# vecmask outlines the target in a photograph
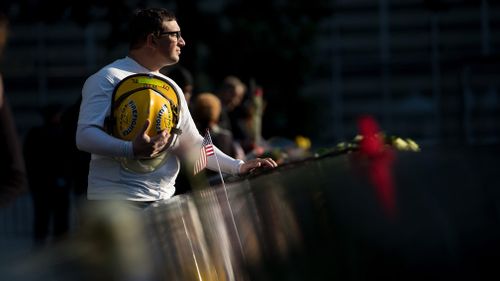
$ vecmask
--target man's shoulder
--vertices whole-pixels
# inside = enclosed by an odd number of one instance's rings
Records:
[[[125,77],[134,73],[127,68],[126,62],[124,58],[118,59],[101,68],[96,72],[92,74],[87,78],[87,82],[107,81],[113,84],[116,83]]]
[[[103,76],[110,76],[119,75],[123,73],[127,74],[133,72],[127,64],[127,60],[125,58],[121,58],[114,61],[106,65],[97,71],[94,75]]]

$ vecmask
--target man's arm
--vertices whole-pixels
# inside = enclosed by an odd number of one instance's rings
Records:
[[[113,157],[124,157],[133,158],[133,151],[132,142],[121,140],[110,135],[97,126],[92,125],[78,124],[76,135],[76,144],[79,149],[94,154]]]

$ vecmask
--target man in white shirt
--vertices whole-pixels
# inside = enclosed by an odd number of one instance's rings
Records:
[[[141,132],[132,141],[123,140],[108,133],[105,128],[106,119],[112,113],[111,102],[114,89],[120,81],[130,75],[138,73],[153,74],[169,81],[178,93],[183,93],[174,81],[160,73],[161,67],[178,63],[182,48],[186,45],[174,14],[162,8],[149,8],[137,11],[132,20],[129,29],[130,43],[128,55],[111,63],[89,77],[83,87],[76,139],[78,149],[92,153],[89,170],[87,199],[92,200],[128,200],[146,208],[150,203],[172,197],[175,192],[175,181],[180,169],[179,159],[184,159],[189,154],[200,150],[203,138],[199,133],[193,121],[183,94],[179,94],[180,117],[178,127],[182,133],[178,135],[176,143],[169,141],[172,136],[165,130],[151,138],[146,132],[150,122],[137,126],[143,126]],[[222,172],[234,175],[247,173],[256,168],[273,168],[277,166],[276,162],[270,158],[244,161],[231,158],[216,148],[216,154]],[[163,153],[165,149],[169,150],[167,159],[152,172],[139,173],[125,169],[119,159],[137,159],[153,157]],[[207,169],[218,170],[215,157],[207,157]]]

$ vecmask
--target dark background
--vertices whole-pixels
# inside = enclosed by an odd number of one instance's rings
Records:
[[[264,88],[264,96],[268,103],[264,119],[263,137],[282,136],[290,139],[299,134],[310,137],[315,147],[332,146],[341,141],[351,139],[357,133],[356,118],[362,114],[373,114],[386,133],[412,138],[421,145],[421,153],[399,153],[394,166],[398,207],[401,215],[396,222],[388,221],[381,211],[365,175],[351,174],[344,157],[283,166],[267,177],[257,177],[254,182],[263,195],[260,199],[267,200],[267,192],[280,191],[289,196],[305,239],[304,251],[282,264],[272,259],[278,274],[293,280],[311,275],[323,279],[331,274],[345,280],[384,279],[402,280],[440,279],[488,279],[481,274],[499,275],[496,268],[499,258],[498,146],[500,138],[500,58],[500,3],[492,0],[471,1],[461,0],[435,1],[414,0],[262,1],[120,1],[15,1],[3,0],[0,7],[11,19],[11,34],[0,68],[4,77],[6,93],[13,107],[21,136],[32,126],[42,122],[38,110],[44,105],[57,101],[69,106],[77,100],[85,78],[104,65],[126,54],[126,19],[134,8],[159,4],[175,11],[187,43],[180,62],[195,73],[196,91],[214,90],[222,78],[229,74],[239,75],[247,84],[253,79]],[[29,248],[26,238],[30,232],[30,198],[23,197],[13,208],[1,213],[5,248],[14,252]],[[271,220],[271,214],[279,215],[284,213],[264,213],[263,218]],[[264,269],[261,274],[275,276]]]
[[[34,112],[39,107],[54,100],[69,104],[77,98],[85,78],[100,67],[126,54],[126,19],[136,7],[160,5],[173,10],[178,17],[186,42],[180,62],[195,74],[196,92],[216,90],[225,75],[236,74],[248,85],[253,81],[262,86],[267,105],[264,117],[263,135],[266,139],[275,136],[292,138],[300,134],[311,138],[314,146],[328,146],[353,137],[357,133],[356,120],[360,114],[373,114],[381,123],[382,129],[388,133],[412,138],[421,143],[468,143],[497,142],[499,137],[498,60],[500,40],[499,2],[490,0],[476,1],[455,0],[441,1],[408,0],[402,1],[327,1],[317,0],[301,1],[220,1],[34,1],[2,1],[1,8],[10,16],[12,33],[1,65],[8,95],[12,96],[21,134],[38,120]]]
[[[237,75],[249,86],[250,79],[254,79],[258,84],[264,86],[270,110],[278,116],[284,116],[296,126],[273,125],[273,122],[267,122],[265,131],[281,135],[295,136],[299,130],[294,128],[307,128],[309,114],[313,114],[313,101],[299,97],[298,91],[311,71],[311,64],[307,58],[318,29],[315,22],[332,14],[332,10],[325,1],[295,1],[278,4],[267,1],[232,1],[214,12],[202,12],[197,6],[196,1],[162,1],[159,5],[173,9],[177,16],[183,32],[183,36],[188,43],[181,58],[181,64],[194,71],[198,92],[205,90],[214,91],[225,76],[231,74]],[[22,25],[35,27],[42,24],[51,29],[57,29],[60,24],[75,23],[84,28],[93,22],[107,22],[110,27],[109,34],[100,44],[107,52],[126,44],[126,27],[127,19],[135,8],[150,5],[145,1],[140,1],[134,5],[133,1],[69,1],[60,3],[56,1],[7,1],[3,10],[9,12],[12,26]],[[200,54],[199,48],[207,49],[206,54]],[[6,80],[10,83],[7,69]],[[15,48],[16,41],[9,45]],[[288,114],[295,111],[301,114]],[[287,104],[282,101],[285,97]]]

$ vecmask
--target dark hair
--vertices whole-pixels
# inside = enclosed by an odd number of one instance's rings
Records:
[[[128,33],[129,35],[129,44],[131,49],[137,48],[139,45],[145,41],[148,35],[152,33],[157,34],[161,33],[163,30],[163,22],[176,20],[174,13],[167,10],[163,8],[148,8],[136,10],[130,22]]]
[[[173,67],[162,71],[165,75],[169,77],[173,80],[174,80],[183,90],[186,85],[193,85],[194,82],[193,77],[189,70],[179,65],[177,65]]]

